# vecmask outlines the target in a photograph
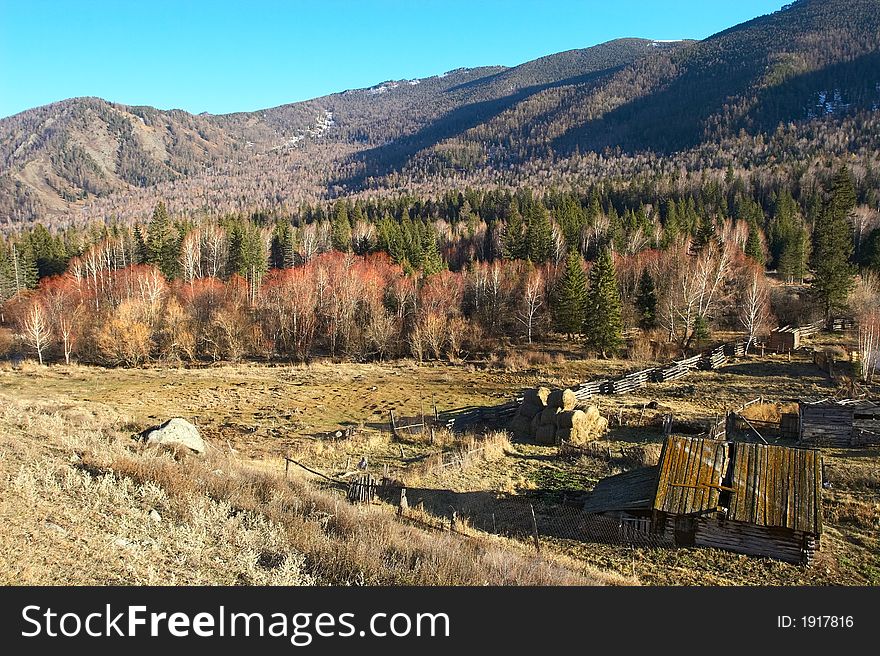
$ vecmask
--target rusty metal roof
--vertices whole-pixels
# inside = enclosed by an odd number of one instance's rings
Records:
[[[822,459],[820,451],[750,443],[734,443],[729,478],[731,490],[728,519],[765,526],[780,527],[817,534],[821,533],[822,523],[821,497],[822,469]]]
[[[657,491],[654,501],[653,509],[672,514],[696,514],[716,510],[719,504],[719,497],[728,462],[728,444],[716,440],[670,436],[665,442],[660,458]]]
[[[642,468],[604,479],[597,484],[583,508],[588,512],[655,510],[674,515],[697,515],[726,509],[728,519],[764,526],[785,528],[816,534],[821,534],[822,455],[818,450],[675,436],[670,436],[664,444],[658,466]]]

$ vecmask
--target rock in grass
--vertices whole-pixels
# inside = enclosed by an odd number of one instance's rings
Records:
[[[159,446],[190,451],[197,454],[203,454],[206,449],[206,444],[195,425],[181,418],[173,418],[158,426],[148,429],[141,434],[143,442],[149,446]]]

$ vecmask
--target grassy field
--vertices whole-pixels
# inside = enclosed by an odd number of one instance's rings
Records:
[[[442,451],[451,454],[468,449],[468,440],[438,432],[432,444],[424,434],[393,440],[386,429],[389,409],[402,416],[472,405],[503,402],[521,389],[541,384],[566,385],[639,367],[626,360],[599,361],[558,358],[538,363],[418,364],[409,362],[377,364],[325,363],[290,367],[253,364],[192,369],[106,369],[31,365],[0,371],[0,392],[10,403],[27,404],[38,398],[49,407],[65,407],[83,415],[82,426],[89,425],[89,413],[114,413],[118,434],[133,433],[174,415],[192,419],[226,459],[282,482],[284,455],[333,476],[348,472],[365,455],[372,470],[406,482],[410,506],[419,505],[426,517],[448,518],[454,510],[461,528],[494,530],[508,523],[522,542],[506,540],[504,549],[528,550],[529,505],[535,508],[541,530],[542,556],[559,559],[568,576],[597,578],[599,571],[612,582],[637,580],[645,584],[816,584],[879,585],[880,577],[880,449],[826,452],[826,469],[833,486],[825,492],[825,531],[817,563],[808,568],[714,550],[635,548],[583,542],[547,528],[576,511],[583,496],[600,478],[654,461],[659,453],[661,416],[670,412],[681,429],[698,430],[706,421],[759,396],[781,405],[799,397],[834,395],[840,384],[818,369],[805,355],[742,358],[714,372],[696,372],[676,382],[650,385],[632,396],[598,398],[599,410],[612,421],[599,453],[577,456],[560,455],[557,448],[509,442],[502,436],[491,438],[491,445],[461,466],[440,467],[429,456]],[[306,580],[328,581],[315,571],[309,547],[296,571]],[[321,494],[319,480],[294,466],[289,477]],[[346,425],[359,428],[353,437],[341,440],[326,439],[326,434]],[[241,563],[244,580],[260,580]],[[51,502],[42,501],[42,514],[51,515]],[[378,505],[374,511],[392,513],[392,507]],[[265,508],[256,505],[252,512],[265,517]],[[135,581],[153,580],[139,572]],[[139,480],[139,486],[159,479]]]

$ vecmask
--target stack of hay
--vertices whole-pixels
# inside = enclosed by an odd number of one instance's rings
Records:
[[[551,391],[546,387],[526,391],[523,402],[509,426],[515,438],[522,440],[533,440],[539,444],[554,445],[564,441],[579,444],[598,438],[607,429],[607,420],[600,415],[596,406],[590,406],[584,411],[575,409],[577,399],[574,393],[568,389]]]

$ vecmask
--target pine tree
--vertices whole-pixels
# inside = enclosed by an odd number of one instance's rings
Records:
[[[335,207],[331,228],[331,243],[333,248],[339,251],[346,252],[351,251],[351,227],[347,205],[345,202],[338,202]]]
[[[618,350],[622,344],[622,318],[621,301],[613,259],[610,249],[604,249],[590,271],[585,328],[588,346],[598,353],[604,358]]]
[[[436,235],[431,230],[426,232],[423,241],[423,253],[421,267],[424,276],[429,276],[437,273],[445,269],[446,265],[438,249]]]
[[[538,204],[531,211],[528,223],[526,239],[528,259],[537,264],[541,264],[549,260],[553,251],[553,234],[547,211],[542,205]]]
[[[148,226],[146,243],[147,251],[147,263],[157,266],[166,278],[173,278],[177,271],[178,265],[179,235],[172,225],[164,202],[160,201],[155,208]]]
[[[636,299],[636,306],[639,313],[639,326],[643,329],[653,329],[656,325],[656,319],[657,299],[654,281],[647,269],[644,269],[639,282]]]
[[[503,256],[507,259],[525,259],[527,256],[527,244],[525,236],[525,224],[521,214],[514,204],[506,224],[502,237],[502,242]]]
[[[135,225],[133,233],[134,247],[134,251],[133,255],[134,261],[133,263],[138,265],[147,263],[149,255],[149,252],[139,223]]]
[[[621,251],[625,250],[625,237],[623,225],[615,206],[611,203],[608,214],[609,226],[606,240],[608,245],[617,251]]]
[[[748,222],[748,235],[744,251],[746,255],[762,265],[765,263],[765,259],[761,237],[761,232],[754,210],[749,213]]]
[[[698,216],[698,220],[695,237],[695,244],[696,248],[701,249],[709,245],[712,241],[716,240],[716,228],[714,219],[705,211]]]
[[[855,267],[851,261],[854,249],[851,214],[856,202],[854,187],[848,170],[844,167],[834,175],[830,195],[814,228],[813,277],[811,284],[814,293],[823,306],[826,320],[830,319],[834,312],[844,306],[848,295],[854,284]]]
[[[571,250],[568,256],[565,268],[553,292],[551,309],[556,330],[571,338],[574,334],[582,334],[586,309],[587,293],[587,277],[584,271],[581,258],[577,250]]]
[[[277,269],[293,267],[294,263],[293,255],[295,250],[294,235],[289,221],[285,220],[281,221],[275,223],[272,236],[270,250],[270,259],[271,267]]]
[[[663,231],[661,241],[661,247],[665,249],[676,241],[681,229],[677,206],[674,200],[670,200],[667,204],[666,219],[663,227]]]

